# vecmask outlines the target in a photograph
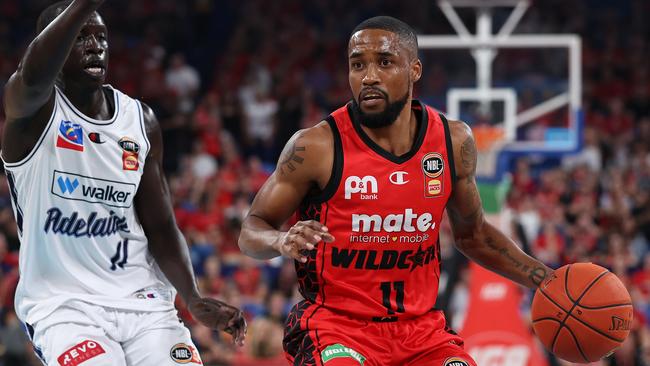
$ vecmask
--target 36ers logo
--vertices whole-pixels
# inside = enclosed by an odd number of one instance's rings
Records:
[[[425,197],[430,198],[440,196],[444,191],[443,183],[444,159],[440,153],[427,153],[422,159],[422,169],[424,176],[424,189]]]
[[[84,151],[83,134],[83,130],[80,124],[69,121],[62,120],[59,127],[56,144],[57,148],[61,148],[71,150],[82,152]]]

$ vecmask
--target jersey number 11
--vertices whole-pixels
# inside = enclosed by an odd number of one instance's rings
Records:
[[[404,281],[398,281],[394,282],[382,282],[380,286],[382,293],[382,303],[387,309],[387,314],[403,313],[405,312],[404,305],[404,296],[405,292],[404,287]],[[392,289],[394,289],[396,293],[395,298],[396,308],[394,311],[391,301],[391,297]]]

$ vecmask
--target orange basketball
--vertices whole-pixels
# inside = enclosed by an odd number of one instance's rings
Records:
[[[556,277],[538,288],[533,299],[531,312],[534,331],[547,349],[559,357],[568,361],[583,363],[596,361],[609,354],[619,346],[628,336],[633,316],[633,309],[629,293],[617,276],[600,266],[590,263],[577,263],[564,266],[555,271]]]

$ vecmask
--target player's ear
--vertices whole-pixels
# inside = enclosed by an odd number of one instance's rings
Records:
[[[414,83],[418,81],[421,77],[422,73],[422,64],[418,57],[416,59],[411,62],[411,68],[410,73],[411,79]]]

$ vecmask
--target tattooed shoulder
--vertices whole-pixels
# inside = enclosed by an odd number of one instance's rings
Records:
[[[306,147],[300,137],[300,131],[289,140],[289,141],[282,152],[278,162],[277,169],[280,174],[283,175],[296,171],[299,166],[303,164],[305,157]]]
[[[449,121],[452,138],[452,143],[454,147],[454,156],[456,161],[455,166],[459,177],[464,177],[474,175],[477,163],[477,150],[475,141],[470,127],[465,123],[461,121]]]
[[[460,150],[461,160],[464,168],[472,172],[474,172],[476,168],[477,158],[477,154],[476,145],[474,139],[470,134],[465,140],[461,146],[461,152]]]

